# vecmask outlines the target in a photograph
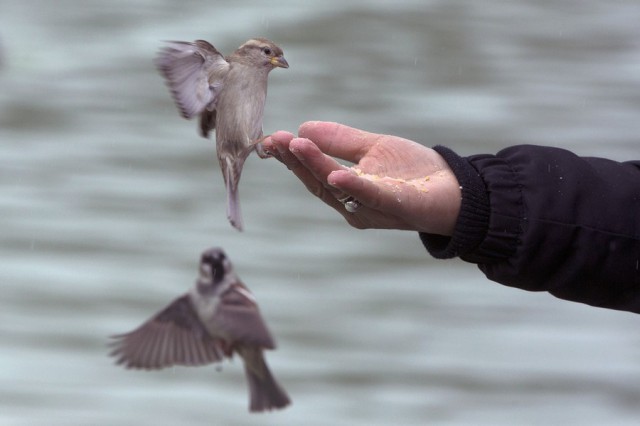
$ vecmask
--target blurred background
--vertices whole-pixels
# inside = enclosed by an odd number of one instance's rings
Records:
[[[333,120],[373,131],[399,135],[427,145],[445,144],[463,155],[492,153],[512,144],[531,143],[564,147],[583,155],[604,156],[619,160],[638,159],[640,126],[640,8],[638,1],[353,1],[135,1],[0,1],[0,425],[208,425],[563,424],[567,425],[636,424],[640,413],[640,340],[637,315],[593,308],[492,284],[471,264],[430,259],[414,233],[351,230],[336,213],[316,200],[275,160],[248,159],[240,187],[246,232],[236,233],[225,220],[224,187],[215,155],[215,144],[198,136],[195,123],[181,119],[152,61],[161,41],[205,39],[227,54],[251,37],[264,36],[281,44],[291,68],[271,73],[264,131],[294,130],[305,120]],[[281,412],[259,415],[247,414],[247,394],[241,363],[237,360],[222,367],[175,368],[157,372],[125,371],[107,358],[107,335],[131,330],[193,284],[200,252],[211,246],[223,246],[257,299],[280,347],[266,355],[273,371],[292,396],[295,405]]]

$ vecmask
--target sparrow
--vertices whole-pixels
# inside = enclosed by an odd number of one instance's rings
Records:
[[[116,357],[116,364],[135,369],[160,369],[176,365],[196,366],[220,362],[226,357],[231,359],[235,352],[243,359],[250,398],[249,411],[254,412],[283,408],[291,403],[290,398],[273,376],[264,359],[263,349],[275,349],[275,343],[261,315],[255,297],[235,273],[232,263],[221,248],[211,248],[202,253],[199,268],[199,277],[193,287],[139,327],[131,332],[112,336],[110,356]]]
[[[193,42],[171,41],[160,51],[154,63],[164,79],[183,118],[190,119],[199,114],[201,135],[207,138],[212,130],[216,130],[216,149],[227,192],[227,216],[233,227],[242,232],[243,224],[238,195],[238,186],[244,162],[254,148],[262,159],[268,156],[259,144],[263,139],[262,123],[267,91],[268,73],[275,68],[288,68],[289,64],[284,57],[282,49],[271,41],[263,38],[255,38],[247,41],[226,58],[211,44],[203,40],[197,40]]]

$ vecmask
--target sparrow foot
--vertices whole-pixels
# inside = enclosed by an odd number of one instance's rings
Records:
[[[272,154],[265,150],[262,144],[263,141],[267,138],[271,136],[272,135],[267,135],[262,137],[253,143],[253,145],[258,156],[262,159],[264,159],[272,157]]]

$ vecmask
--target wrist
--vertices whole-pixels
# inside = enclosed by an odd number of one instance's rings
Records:
[[[450,229],[449,236],[438,235],[430,233],[421,233],[420,236],[427,250],[436,258],[449,258],[463,255],[478,246],[484,238],[488,228],[490,209],[488,196],[484,183],[475,168],[467,161],[448,148],[441,146],[437,146],[433,149],[441,155],[450,168],[455,180],[451,180],[449,184],[458,185],[456,189],[449,188],[449,197],[458,197],[456,201],[451,198],[445,203],[448,213],[446,226]]]

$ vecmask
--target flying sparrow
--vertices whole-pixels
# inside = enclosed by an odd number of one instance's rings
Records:
[[[116,363],[134,369],[159,369],[175,365],[196,366],[222,361],[226,357],[231,358],[235,351],[243,360],[250,393],[250,411],[254,412],[282,408],[290,404],[288,395],[272,376],[263,356],[263,349],[275,349],[275,343],[261,315],[256,301],[253,295],[236,274],[230,261],[221,248],[213,248],[202,252],[199,269],[199,277],[194,287],[136,329],[128,333],[112,336],[115,340],[110,343],[114,348],[110,355],[116,357]]]
[[[211,44],[203,40],[192,42],[171,41],[160,51],[155,61],[157,68],[164,78],[183,117],[189,120],[199,114],[201,135],[206,138],[212,129],[216,129],[216,149],[227,192],[227,215],[230,222],[235,228],[241,231],[243,227],[238,195],[238,185],[244,163],[249,154],[255,149],[261,158],[267,156],[259,143],[263,138],[262,122],[267,90],[268,72],[277,67],[288,68],[282,49],[273,42],[262,37],[249,40],[226,58]]]

